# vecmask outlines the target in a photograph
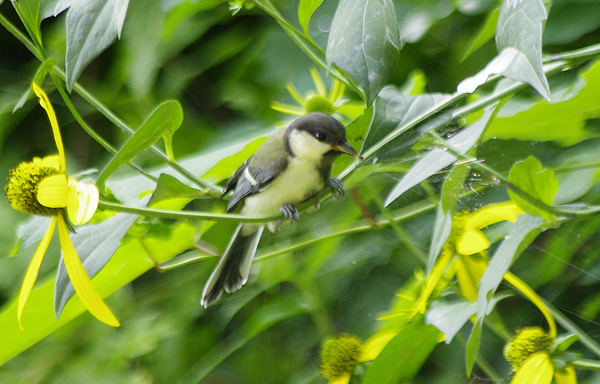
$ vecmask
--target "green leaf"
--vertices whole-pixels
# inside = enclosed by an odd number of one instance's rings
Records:
[[[40,15],[40,0],[21,0],[17,1],[11,1],[17,10],[20,17],[27,30],[33,39],[37,40],[37,42],[41,44],[42,38],[41,39],[40,22],[41,24]]]
[[[299,22],[308,37],[309,33],[308,28],[311,17],[318,7],[322,4],[323,0],[300,0],[298,11]]]
[[[384,86],[398,63],[400,46],[398,25],[393,2],[389,0],[341,0],[333,20],[327,46],[326,58],[329,65],[334,64],[351,75],[364,91],[366,104],[371,105],[377,95]]]
[[[463,61],[484,44],[490,40],[494,35],[496,31],[500,9],[501,8],[497,8],[488,14],[488,15],[484,24],[478,33],[471,41],[467,46],[467,48],[462,57],[461,62]]]
[[[55,63],[54,59],[50,58],[41,64],[36,73],[34,77],[33,82],[39,85],[43,84],[45,78],[50,68],[54,67],[56,63]],[[13,113],[19,109],[22,108],[25,103],[33,94],[33,90],[30,84],[27,89],[23,95],[19,100],[13,109]]]
[[[408,382],[417,374],[419,370],[438,343],[440,332],[433,326],[429,326],[424,324],[423,320],[418,320],[405,327],[386,345],[368,369],[363,380],[363,384],[382,384],[391,383]]]
[[[430,273],[445,243],[450,235],[452,227],[452,218],[453,212],[449,211],[444,211],[442,204],[440,202],[437,209],[436,219],[432,236],[431,245],[429,250],[427,266],[427,276]]]
[[[157,208],[156,204],[163,201],[175,199],[182,199],[183,203],[182,207],[190,201],[196,199],[200,199],[209,198],[208,194],[204,191],[199,190],[186,185],[174,177],[166,174],[161,174],[158,181],[155,191],[152,193],[152,197],[148,203],[148,207]],[[175,209],[171,207],[170,209]]]
[[[27,220],[20,224],[17,229],[17,238],[16,243],[10,256],[16,256],[21,249],[25,249],[41,240],[45,234],[50,224],[51,218],[43,216],[32,216]]]
[[[585,70],[581,72],[577,80],[566,91],[568,98],[551,103],[542,100],[533,105],[524,105],[512,100],[504,106],[485,133],[484,140],[497,139],[507,140],[512,139],[532,141],[551,141],[563,146],[570,146],[593,137],[598,137],[598,133],[586,128],[586,124],[590,119],[600,118],[600,103],[596,102],[597,98],[600,93],[600,61],[596,61]],[[557,97],[555,90],[553,98]]]
[[[17,300],[13,299],[10,303],[4,306],[0,316],[0,346],[0,365],[63,326],[86,310],[80,300],[76,297],[68,303],[58,321],[55,318],[52,302],[55,281],[53,279],[35,287],[29,298],[23,314],[23,323],[25,330],[21,331],[17,322]],[[104,268],[93,280],[94,286],[102,297],[105,298],[147,271],[155,266],[149,261],[146,249],[152,249],[157,263],[168,260],[185,250],[193,247],[196,227],[187,223],[180,223],[175,226],[168,239],[144,239],[145,249],[138,241],[130,241],[122,245],[115,253],[109,262]]]
[[[482,276],[478,293],[478,308],[477,313],[478,319],[482,319],[488,311],[489,301],[502,281],[513,262],[524,249],[528,245],[535,239],[540,232],[543,221],[538,217],[522,213],[511,227],[510,233],[502,242],[494,254],[483,276]]]
[[[483,322],[481,319],[477,319],[472,329],[471,333],[467,342],[466,353],[466,367],[467,377],[471,377],[472,370],[476,361],[479,348],[481,342],[482,326]]]
[[[533,156],[529,156],[526,160],[518,162],[514,165],[509,174],[509,181],[517,187],[535,199],[549,206],[553,204],[554,197],[558,189],[559,183],[553,170],[543,168],[542,164]],[[532,205],[514,192],[509,189],[508,193],[511,199],[522,209],[530,214],[541,217],[548,221],[556,220],[553,215]]]
[[[120,213],[106,220],[96,224],[88,225],[78,228],[76,233],[69,236],[74,247],[89,277],[92,278],[108,263],[115,252],[121,245],[121,240],[139,216],[130,214]],[[54,298],[54,305],[55,315],[58,320],[67,302],[75,293],[65,268],[63,258],[61,257],[58,268],[55,287]],[[144,206],[148,199],[144,199],[139,205]]]
[[[418,184],[453,163],[457,157],[443,149],[436,148],[430,151],[417,162],[403,177],[388,195],[385,201],[385,206],[390,204],[409,189]],[[447,141],[447,145],[454,149],[457,153],[464,154],[475,145],[483,133],[489,122],[495,110],[497,103],[492,106],[487,108],[482,118],[477,121]]]
[[[237,169],[250,157],[251,157],[266,139],[265,137],[259,137],[246,145],[243,150],[233,155],[224,158],[216,164],[207,172],[202,177],[202,179],[208,182],[215,184],[220,182],[232,176]]]
[[[173,132],[180,126],[183,120],[183,113],[180,103],[174,100],[170,100],[164,102],[156,108],[133,136],[127,141],[123,147],[105,168],[99,177],[97,183],[98,187],[102,188],[105,182],[115,171],[152,145],[167,132]]]
[[[392,86],[386,86],[380,93],[373,106],[373,118],[362,147],[360,153],[365,152],[394,132],[401,130],[413,120],[432,108],[448,100],[449,96],[444,94],[407,95],[403,94],[396,88]],[[449,120],[449,113],[442,112],[402,134],[387,144],[384,150],[378,150],[377,155],[378,159],[396,157],[414,144],[425,133]]]
[[[543,70],[541,53],[542,23],[548,17],[541,0],[522,0],[520,1],[504,1],[500,10],[496,35],[496,43],[499,55],[488,64],[482,71],[460,83],[458,87],[458,92],[465,93],[471,93],[480,85],[484,83],[491,74],[500,74],[511,79],[529,84],[545,99],[549,101],[551,97],[548,83]]]
[[[75,82],[85,67],[117,38],[120,36],[127,11],[129,0],[63,0],[58,2],[54,11],[54,16],[69,8],[66,19],[67,42],[65,62],[66,66],[66,82],[67,88],[70,92]]]

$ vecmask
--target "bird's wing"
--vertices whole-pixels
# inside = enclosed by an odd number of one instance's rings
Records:
[[[235,210],[238,204],[244,199],[263,190],[287,168],[287,159],[282,159],[269,162],[259,167],[253,165],[250,158],[236,171],[226,186],[226,190],[234,188],[234,192],[228,204],[227,212],[231,212]],[[234,180],[235,185],[228,186]]]

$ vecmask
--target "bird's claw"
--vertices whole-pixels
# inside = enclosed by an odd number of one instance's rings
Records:
[[[342,182],[339,179],[335,178],[329,178],[329,183],[332,189],[332,193],[333,195],[336,199],[340,199],[345,193],[345,189]]]

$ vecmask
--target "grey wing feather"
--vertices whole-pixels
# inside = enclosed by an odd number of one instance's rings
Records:
[[[235,210],[238,204],[247,197],[259,192],[269,185],[287,166],[287,161],[275,161],[270,163],[265,167],[254,167],[247,161],[243,166],[238,169],[232,178],[236,176],[234,192],[228,204],[227,212],[231,212]],[[230,190],[233,186],[229,188]]]

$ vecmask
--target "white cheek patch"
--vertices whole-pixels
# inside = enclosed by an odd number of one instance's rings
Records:
[[[290,147],[295,156],[301,158],[305,158],[320,159],[323,155],[331,150],[331,145],[329,144],[318,141],[313,135],[305,131],[294,130],[290,133],[289,142]]]

